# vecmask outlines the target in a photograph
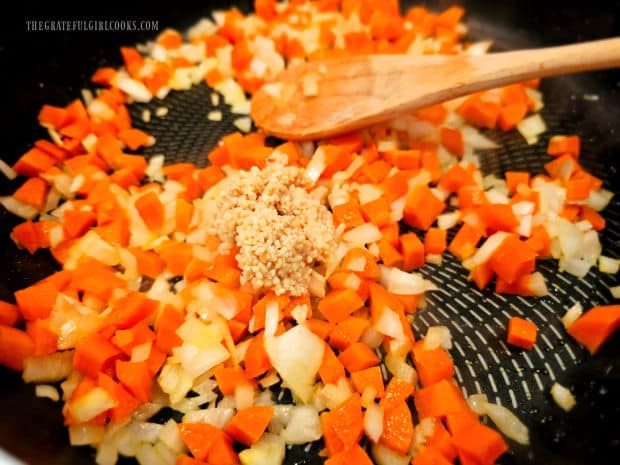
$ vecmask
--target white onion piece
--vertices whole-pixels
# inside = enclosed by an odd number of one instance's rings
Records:
[[[425,279],[418,273],[408,273],[393,267],[387,267],[383,265],[379,265],[380,273],[380,282],[388,291],[398,295],[413,295],[422,294],[427,291],[437,290],[436,286],[430,281]]]
[[[36,397],[47,398],[55,402],[60,401],[60,396],[58,391],[55,386],[43,384],[35,385],[35,393]]]
[[[547,129],[545,122],[539,114],[535,114],[523,119],[517,126],[517,131],[525,138],[526,142],[530,145],[535,144],[538,140],[538,136],[546,131]]]
[[[591,190],[588,198],[586,201],[586,205],[592,208],[597,211],[603,210],[610,202],[614,195],[613,193],[605,189],[600,189],[599,191]]]
[[[616,286],[608,287],[613,298],[620,299],[620,285]]]
[[[475,150],[481,150],[494,149],[499,147],[495,142],[483,135],[478,131],[474,128],[470,126],[463,126],[461,130],[463,138],[464,144],[470,147]]]
[[[378,241],[383,237],[378,227],[371,223],[366,223],[356,227],[344,233],[342,237],[343,241],[344,241],[355,247],[362,247],[370,243]]]
[[[450,350],[452,347],[452,337],[449,328],[445,326],[434,326],[429,328],[423,340],[423,348],[426,350],[432,350],[441,347],[446,350]]]
[[[373,443],[371,446],[371,454],[373,458],[377,465],[409,465],[410,461],[410,457],[408,455],[404,455],[400,454],[385,446],[380,443]]]
[[[360,205],[364,205],[365,204],[373,201],[379,198],[383,195],[383,190],[377,186],[370,184],[362,184],[357,188],[358,192],[358,196]]]
[[[265,337],[264,342],[266,352],[272,364],[291,391],[305,403],[311,399],[314,388],[315,378],[322,361],[324,349],[324,342],[302,324],[294,327],[277,337]]]
[[[75,446],[94,445],[98,444],[103,440],[105,433],[105,427],[101,425],[79,424],[77,425],[72,425],[68,426],[70,445]]]
[[[174,420],[170,419],[163,426],[159,433],[158,440],[164,444],[172,451],[178,454],[182,453],[185,449],[185,446],[181,437],[178,429],[177,424]]]
[[[74,401],[68,403],[67,407],[72,419],[79,423],[84,423],[89,421],[107,410],[116,406],[117,402],[107,391],[99,387],[95,387],[85,394]]]
[[[384,414],[383,409],[378,405],[372,402],[366,409],[364,416],[364,430],[369,439],[376,444],[379,440],[383,431],[383,418]]]
[[[503,406],[491,403],[486,403],[485,413],[493,422],[503,434],[520,444],[525,445],[529,444],[529,433],[528,429],[515,414]]]
[[[574,396],[567,388],[556,382],[553,385],[550,392],[552,397],[558,406],[559,406],[564,410],[568,412],[576,405],[576,400]]]
[[[466,269],[471,270],[487,262],[495,252],[501,245],[505,239],[509,237],[509,233],[502,231],[498,231],[487,238],[480,248],[477,249],[473,256],[463,261],[463,265]]]
[[[7,210],[15,215],[28,220],[32,219],[37,216],[38,210],[34,207],[30,205],[24,203],[20,201],[11,196],[6,196],[4,197],[0,197],[0,204],[6,208]]]
[[[281,465],[284,461],[286,451],[285,442],[282,438],[274,434],[267,433],[262,436],[260,440],[249,448],[244,450],[239,453],[239,459],[243,465]]]
[[[315,152],[309,162],[304,171],[304,177],[313,185],[320,177],[326,167],[326,163],[324,150],[320,146]]]
[[[22,376],[25,382],[29,383],[34,382],[38,383],[53,382],[59,381],[68,377],[73,368],[73,350],[63,351],[47,355],[29,357],[24,360],[24,370]]]
[[[13,168],[1,159],[0,160],[0,171],[7,179],[12,180],[16,178],[17,174]]]
[[[320,419],[317,410],[310,406],[303,405],[292,407],[290,411],[290,418],[285,428],[280,435],[287,444],[303,444],[321,439],[322,433]]]
[[[569,308],[561,319],[564,326],[567,330],[583,313],[583,308],[580,302],[576,302],[574,305]]]
[[[188,423],[208,423],[221,429],[223,429],[232,418],[234,415],[234,409],[226,407],[221,407],[212,407],[207,409],[197,410],[186,413],[183,418],[183,422]]]

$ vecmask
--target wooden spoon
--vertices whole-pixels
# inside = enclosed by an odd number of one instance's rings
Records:
[[[342,133],[390,119],[401,113],[445,101],[475,92],[536,78],[620,66],[620,38],[608,39],[555,47],[497,53],[477,56],[425,55],[421,56],[403,55],[379,55],[359,56],[295,64],[280,74],[276,82],[264,86],[252,97],[251,114],[255,123],[267,133],[286,139],[315,139]]]

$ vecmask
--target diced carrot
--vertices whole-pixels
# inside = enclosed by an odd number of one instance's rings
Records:
[[[378,184],[384,180],[388,175],[391,169],[391,165],[384,160],[378,160],[373,162],[366,164],[361,168],[360,174],[363,175],[365,180],[373,184]]]
[[[510,205],[504,204],[486,204],[477,208],[476,211],[489,232],[502,231],[511,231],[520,224],[519,223]]]
[[[315,318],[310,319],[306,320],[305,324],[307,328],[323,340],[326,340],[329,334],[333,330],[334,324],[328,321],[323,320]]]
[[[35,141],[34,146],[39,149],[50,155],[55,159],[59,161],[64,161],[67,157],[67,152],[61,147],[47,140],[43,139],[38,139],[40,140]]]
[[[411,465],[449,465],[453,463],[453,461],[447,459],[440,451],[433,447],[427,446],[417,455],[412,459]]]
[[[574,176],[565,183],[566,193],[566,202],[575,202],[583,200],[586,200],[589,196],[591,189],[591,185],[590,181],[586,178],[579,178]]]
[[[336,225],[343,223],[345,224],[345,231],[361,225],[365,223],[364,219],[362,216],[358,200],[351,196],[346,203],[337,205],[332,208],[333,218]]]
[[[173,348],[182,344],[182,339],[177,335],[176,330],[185,320],[183,313],[180,312],[169,306],[166,306],[156,319],[155,326],[156,335],[155,342],[155,346],[163,352],[170,354]]]
[[[144,59],[139,52],[135,48],[131,47],[121,47],[120,51],[126,68],[130,75],[134,78],[138,78],[142,67],[144,63]]]
[[[399,405],[399,403],[407,401],[414,391],[414,386],[410,383],[394,376],[391,379],[386,387],[384,395],[379,404],[384,410],[388,410]]]
[[[331,456],[343,450],[347,450],[357,444],[361,438],[363,426],[363,416],[360,396],[357,394],[352,394],[349,398],[332,410],[321,414],[321,422],[325,427],[324,432],[328,454]],[[335,442],[329,440],[335,435]]]
[[[532,348],[536,341],[537,332],[537,328],[535,324],[519,317],[511,317],[508,324],[507,338],[507,342],[512,345],[529,350]]]
[[[441,127],[440,132],[441,144],[450,152],[455,155],[459,157],[463,156],[464,150],[464,144],[463,140],[462,133],[459,129],[455,129],[446,127]]]
[[[380,361],[377,355],[365,344],[360,342],[357,342],[350,345],[347,349],[340,353],[339,358],[346,370],[350,373],[372,367],[378,365]]]
[[[501,108],[498,116],[497,123],[503,131],[508,131],[516,127],[523,119],[526,115],[528,110],[528,106],[524,103],[513,103],[505,106]]]
[[[442,254],[446,250],[447,246],[447,230],[431,227],[433,228],[429,228],[425,235],[424,246],[425,252],[428,256],[428,254]]]
[[[135,206],[139,214],[149,229],[157,231],[161,228],[164,222],[165,211],[157,193],[150,191],[135,200]]]
[[[398,249],[400,242],[399,236],[400,230],[398,222],[393,222],[379,229],[381,230],[382,238],[394,247]]]
[[[47,355],[56,352],[58,349],[58,337],[49,327],[49,323],[44,320],[35,320],[26,322],[26,332],[32,339],[34,346],[33,356]]]
[[[381,10],[376,10],[372,15],[370,21],[371,35],[377,40],[385,39],[388,40],[398,40],[405,32],[404,22],[400,15],[394,15],[386,13]]]
[[[476,183],[471,173],[460,164],[455,164],[443,174],[439,182],[440,187],[451,192],[456,192],[465,186],[475,186]]]
[[[62,223],[66,233],[69,238],[75,238],[83,236],[88,230],[91,227],[96,223],[96,214],[91,210],[67,209],[63,213],[63,219]]]
[[[133,396],[120,384],[115,381],[109,376],[100,372],[97,379],[97,384],[111,395],[116,402],[116,406],[109,410],[109,416],[112,421],[121,421],[127,419],[139,405],[138,400]]]
[[[591,354],[596,353],[604,343],[620,326],[620,305],[603,305],[594,307],[581,316],[567,328],[567,332],[578,342],[587,348]]]
[[[16,328],[0,325],[0,364],[16,371],[23,371],[23,363],[26,358],[34,354],[35,346],[30,336],[25,332]]]
[[[157,37],[156,42],[160,45],[169,50],[178,49],[182,44],[182,38],[181,34],[177,31],[172,29],[166,29]]]
[[[42,106],[42,107],[38,115],[38,120],[41,125],[46,125],[58,129],[64,126],[68,118],[67,109],[46,104]]]
[[[345,289],[341,290],[335,290],[328,293],[318,304],[318,308],[322,315],[329,321],[333,323],[338,323],[344,320],[353,312],[362,307],[364,303],[356,293],[356,292],[350,289]]]
[[[390,223],[390,206],[385,196],[380,196],[379,198],[361,205],[361,211],[365,219],[370,222],[379,227],[385,226]]]
[[[407,233],[400,236],[400,246],[403,258],[402,270],[406,271],[410,271],[414,269],[421,268],[425,262],[424,245],[415,233]]]
[[[73,367],[77,370],[93,379],[97,378],[99,372],[109,372],[114,367],[113,362],[121,356],[122,352],[109,341],[99,334],[96,333],[85,337],[77,342],[73,359]]]
[[[414,402],[420,418],[433,417],[444,417],[447,415],[464,411],[470,412],[466,402],[458,387],[450,381],[444,379],[436,383],[416,391],[414,395]]]
[[[384,393],[384,386],[383,379],[380,367],[376,366],[358,371],[356,371],[351,373],[351,380],[356,391],[362,394],[368,389],[370,389],[375,393],[375,397],[382,397]]]
[[[333,351],[328,345],[325,345],[322,362],[319,368],[318,374],[324,384],[336,384],[341,378],[345,376],[345,370],[343,365]]]
[[[405,196],[408,190],[408,182],[417,172],[417,170],[401,170],[385,178],[381,186],[384,191],[384,195],[390,203]]]
[[[384,265],[392,267],[392,266],[401,267],[403,263],[403,257],[399,251],[391,244],[385,240],[381,240],[378,244],[380,257]]]
[[[557,158],[545,164],[544,167],[553,179],[559,179],[565,181],[569,179],[576,171],[579,167],[575,159],[569,154],[558,155]]]
[[[197,180],[203,190],[207,190],[216,184],[226,176],[219,166],[211,165],[197,171]]]
[[[463,260],[474,254],[478,243],[482,237],[479,231],[475,228],[465,223],[461,227],[449,245],[448,250],[459,259]]]
[[[161,257],[164,261],[168,270],[175,275],[182,276],[193,257],[193,248],[191,244],[169,241],[161,246],[158,251]]]
[[[495,250],[488,263],[490,268],[503,280],[510,284],[516,281],[517,279],[534,271],[535,267],[536,254],[522,241],[515,236],[511,235],[503,240],[500,246]]]
[[[27,180],[14,192],[13,197],[21,202],[32,206],[41,211],[45,205],[47,195],[48,187],[47,183],[42,178],[31,178]]]
[[[110,312],[105,319],[106,324],[114,326],[118,328],[127,328],[132,326],[154,314],[159,305],[157,301],[147,298],[145,294],[138,292],[130,292],[124,297],[120,299],[113,304]]]
[[[146,402],[150,400],[151,396],[151,391],[153,379],[146,362],[136,362],[116,360],[116,374],[121,384],[140,402]]]
[[[80,291],[90,293],[102,300],[107,301],[112,293],[116,289],[124,289],[127,284],[125,280],[117,276],[112,268],[104,266],[95,261],[81,261],[72,278],[70,288]]]
[[[373,463],[363,448],[359,444],[354,444],[353,446],[334,455],[327,459],[324,463],[326,465],[349,465],[353,464],[358,465],[372,465]]]
[[[517,186],[521,184],[525,185],[529,185],[530,173],[523,171],[506,171],[505,174],[506,182],[509,190],[513,195],[517,190]]]
[[[576,135],[566,136],[558,135],[550,138],[547,150],[548,155],[557,156],[568,154],[576,159],[579,158],[580,152],[580,137]]]
[[[415,170],[420,167],[421,155],[421,150],[393,150],[382,153],[384,160],[399,169],[404,170]]]
[[[580,214],[580,218],[589,222],[592,226],[594,230],[599,231],[603,230],[605,228],[606,222],[604,218],[596,211],[585,205],[581,207]]]
[[[333,347],[339,350],[344,350],[352,344],[358,341],[370,324],[367,319],[350,316],[343,320],[337,323],[333,330],[329,333],[329,344]]]
[[[117,72],[115,68],[111,67],[102,67],[97,69],[91,77],[91,82],[101,85],[106,86],[110,86],[111,83]]]
[[[58,293],[57,287],[50,283],[39,283],[15,292],[15,299],[21,313],[26,320],[33,320],[41,318],[47,318],[50,314],[55,303]]]
[[[443,104],[437,104],[417,110],[414,114],[417,118],[421,120],[426,121],[436,126],[440,125],[444,122],[448,112]]]
[[[412,190],[409,194],[406,201],[404,211],[404,221],[412,227],[424,230],[427,230],[435,221],[438,215],[446,208],[446,204],[435,195],[427,185],[420,185]]]
[[[208,464],[219,465],[235,465],[239,463],[238,459],[232,448],[231,441],[227,434],[218,428],[208,423],[179,423],[177,426],[181,437],[184,443],[197,460],[206,460]]]
[[[441,421],[437,420],[436,419],[433,433],[427,440],[427,445],[428,447],[436,450],[450,461],[453,462],[457,455],[457,451],[452,441],[451,435],[447,430]]]
[[[243,369],[239,366],[235,367],[226,367],[220,364],[213,372],[219,389],[223,395],[234,395],[235,389],[239,386],[245,385],[252,386],[252,384],[245,374]]]
[[[411,411],[406,402],[401,401],[385,409],[383,420],[383,429],[380,442],[398,453],[405,454],[409,451],[413,437],[413,424]]]
[[[475,126],[490,128],[495,128],[501,109],[497,103],[482,100],[479,95],[474,95],[467,98],[463,104],[459,107],[458,112],[467,120]]]
[[[9,326],[13,326],[21,319],[21,315],[19,310],[17,306],[13,304],[4,301],[0,301],[0,325]]]
[[[422,341],[415,343],[413,349],[413,353],[415,361],[415,365],[420,378],[421,383],[424,387],[429,386],[443,379],[450,380],[454,375],[454,365],[450,357],[445,350],[439,347],[431,350],[426,350]]]
[[[130,248],[129,251],[133,254],[136,259],[138,271],[141,275],[149,277],[153,279],[157,278],[161,273],[164,267],[164,262],[156,252],[144,250],[137,248]]]
[[[467,428],[462,428],[453,433],[453,442],[459,452],[465,454],[473,459],[477,464],[493,464],[508,448],[502,436],[498,432],[491,428],[478,422],[473,424]]]
[[[494,275],[493,270],[485,263],[484,263],[477,266],[471,270],[469,277],[476,285],[480,290],[485,289],[492,279]]]
[[[441,13],[437,17],[437,23],[445,27],[451,28],[455,28],[458,24],[464,15],[465,11],[462,7],[458,6],[453,6],[448,8]]]
[[[131,356],[133,348],[140,345],[153,341],[155,338],[155,334],[145,322],[140,322],[135,325],[127,329],[117,329],[111,339],[111,342],[123,351],[127,355]]]
[[[34,254],[42,246],[36,226],[32,221],[27,221],[22,223],[21,223],[14,227],[11,233],[11,237],[16,243],[19,246],[26,249],[30,254]]]
[[[551,240],[549,235],[545,226],[541,224],[542,225],[537,225],[532,228],[530,236],[526,241],[525,239],[525,244],[540,257],[548,257],[550,254],[550,248]]]
[[[245,365],[246,375],[249,378],[255,378],[267,372],[271,367],[271,362],[270,362],[264,347],[264,335],[261,330],[251,341],[246,352],[244,360]]]
[[[231,438],[245,445],[250,446],[258,441],[265,431],[274,413],[273,408],[268,406],[253,406],[239,410],[226,426],[225,432],[229,434]]]
[[[13,167],[16,172],[22,175],[30,177],[34,177],[46,171],[56,164],[56,160],[41,149],[34,147],[20,157]]]

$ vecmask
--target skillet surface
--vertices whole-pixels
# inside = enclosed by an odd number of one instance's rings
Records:
[[[456,344],[451,353],[458,368],[457,378],[466,393],[485,392],[492,401],[508,406],[530,427],[532,444],[527,448],[511,443],[511,451],[499,461],[505,464],[616,464],[620,451],[620,358],[620,337],[616,334],[594,358],[567,337],[558,319],[567,307],[579,300],[585,307],[612,302],[607,286],[618,285],[618,278],[591,271],[583,281],[557,272],[555,263],[540,265],[552,293],[543,299],[509,298],[475,290],[465,282],[466,275],[458,263],[449,254],[441,267],[427,266],[421,271],[443,289],[428,296],[429,307],[417,315],[414,325],[415,334],[424,334],[428,326],[444,324],[450,327]],[[37,138],[45,135],[36,123],[36,114],[43,103],[62,105],[77,97],[94,69],[105,64],[120,65],[118,46],[154,38],[154,32],[27,32],[25,19],[156,19],[160,31],[169,26],[184,29],[214,9],[231,6],[231,2],[212,0],[201,4],[192,1],[170,6],[84,5],[78,10],[36,2],[17,6],[17,12],[0,18],[0,89],[4,104],[0,112],[5,136],[0,157],[11,163]],[[595,175],[604,179],[606,188],[620,193],[620,71],[610,71],[543,80],[545,104],[542,114],[550,129],[536,146],[527,146],[517,133],[487,132],[502,148],[483,154],[483,168],[500,176],[507,168],[541,172],[549,134],[580,133],[583,141],[582,163]],[[496,50],[532,46],[551,45],[613,36],[620,33],[620,2],[599,2],[514,0],[492,3],[483,0],[465,2],[471,39],[494,38]],[[58,405],[34,397],[34,387],[24,385],[16,374],[0,368],[0,446],[29,464],[94,464],[94,454],[90,448],[70,448]],[[163,102],[149,104],[150,109],[164,104],[171,110],[166,118],[155,119],[143,127],[157,137],[158,143],[145,154],[165,153],[168,162],[187,160],[203,164],[205,154],[222,136],[233,131],[232,116],[217,124],[205,119],[210,105],[208,88],[200,86],[186,92],[173,94]],[[17,221],[4,210],[0,211],[0,299],[11,299],[11,292],[42,278],[56,267],[44,252],[32,256],[17,250],[7,236]],[[541,333],[536,348],[528,353],[504,345],[506,322],[511,315],[525,316],[537,324]],[[605,255],[620,258],[620,198],[615,198],[604,213],[608,226],[601,238]],[[555,380],[570,388],[577,397],[577,407],[567,415],[553,403],[548,391]],[[322,447],[318,444],[308,453],[295,449],[288,454],[287,463],[309,464],[322,462],[315,453]],[[438,11],[456,2],[418,2]],[[17,185],[1,179],[0,195],[8,195]],[[142,128],[139,116],[144,104],[131,109],[137,126]],[[246,11],[251,3],[243,0],[234,3]]]

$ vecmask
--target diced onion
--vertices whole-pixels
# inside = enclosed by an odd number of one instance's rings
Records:
[[[73,350],[69,351],[63,351],[57,352],[47,355],[29,357],[24,360],[24,370],[22,375],[25,382],[43,383],[48,382],[56,382],[66,378],[71,372],[73,368]]]
[[[576,400],[574,396],[567,388],[556,382],[555,382],[552,387],[550,392],[552,397],[558,406],[559,406],[564,410],[568,412],[576,405]]]
[[[69,431],[69,436],[70,444],[74,446],[94,445],[98,444],[103,440],[105,433],[105,427],[101,425],[81,424],[76,425],[70,425],[68,429]]]
[[[321,439],[322,433],[319,416],[316,409],[310,406],[301,405],[292,407],[290,411],[290,417],[286,427],[281,434],[282,439],[288,444],[303,444]]]
[[[343,234],[342,240],[356,247],[361,247],[367,244],[378,241],[383,237],[378,227],[371,223],[365,223],[365,224],[355,227]]]
[[[580,302],[576,302],[574,305],[569,308],[561,319],[564,326],[567,330],[583,313],[583,308]]]
[[[7,179],[12,180],[16,178],[17,174],[13,168],[1,159],[0,160],[0,171]]]
[[[546,131],[547,129],[545,122],[539,114],[535,114],[523,119],[517,126],[517,131],[525,138],[526,142],[530,145],[535,144],[538,140],[538,136]]]
[[[51,400],[56,402],[60,400],[60,396],[58,390],[53,385],[40,384],[35,387],[35,396],[42,398],[48,398]]]
[[[452,337],[449,328],[445,326],[433,326],[428,329],[423,341],[423,348],[426,350],[432,350],[441,347],[444,349],[448,350],[452,348]]]
[[[383,418],[384,414],[383,409],[378,405],[373,403],[367,407],[364,416],[364,431],[370,440],[376,444],[379,440],[383,431]]]
[[[620,266],[620,260],[605,256],[601,255],[598,259],[599,266],[599,270],[604,273],[611,274],[615,274],[619,272]]]

